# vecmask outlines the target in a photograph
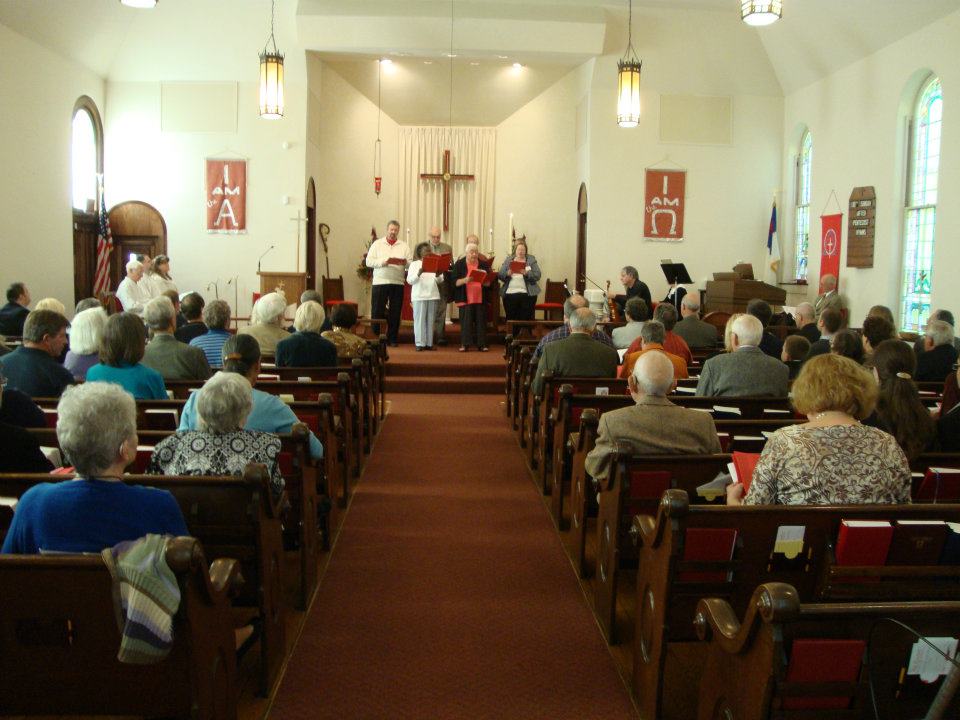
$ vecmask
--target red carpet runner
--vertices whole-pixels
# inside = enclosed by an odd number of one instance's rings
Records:
[[[635,718],[634,710],[529,475],[496,395],[392,395],[392,406],[354,499],[304,631],[290,662],[270,715],[271,720],[330,718],[605,718]]]

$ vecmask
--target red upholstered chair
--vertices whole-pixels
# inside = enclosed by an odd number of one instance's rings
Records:
[[[349,304],[358,307],[357,302],[344,299],[343,279],[342,275],[337,278],[322,277],[322,294],[324,301],[324,307],[327,314],[332,312],[333,307],[342,304]]]
[[[262,295],[260,292],[254,292],[253,291],[252,296],[251,306],[257,302],[259,300]]]
[[[554,282],[548,278],[545,285],[544,302],[535,305],[535,310],[539,310],[543,311],[543,319],[547,320],[563,318],[563,304],[567,297],[566,284],[566,280]]]

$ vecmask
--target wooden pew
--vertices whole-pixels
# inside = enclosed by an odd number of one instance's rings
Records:
[[[696,686],[705,656],[704,644],[696,643],[691,619],[698,601],[704,597],[720,597],[728,601],[736,614],[742,617],[757,586],[769,582],[786,582],[794,587],[801,602],[909,602],[925,600],[960,601],[960,566],[839,567],[835,564],[834,547],[841,520],[960,520],[960,505],[749,506],[738,507],[691,505],[685,492],[669,489],[662,497],[655,516],[647,514],[635,516],[631,527],[640,548],[635,622],[633,687],[642,718],[692,717],[688,687]],[[685,549],[697,532],[699,543],[706,539],[705,531],[732,531],[738,533],[731,561],[699,562],[685,558]],[[804,527],[803,549],[793,560],[772,552],[780,527]],[[685,579],[684,572],[718,572],[726,581]]]
[[[187,536],[167,540],[166,562],[177,577],[182,599],[173,626],[174,643],[169,657],[153,665],[122,664],[116,659],[121,640],[114,611],[111,575],[99,556],[0,556],[0,697],[4,715],[134,715],[202,720],[237,720],[237,687],[234,631],[229,602],[244,582],[236,560],[217,559],[208,568],[200,542]]]
[[[506,410],[507,416],[515,418],[517,410],[517,398],[519,394],[519,388],[518,384],[521,374],[521,364],[529,363],[529,358],[536,346],[537,341],[530,339],[517,339],[510,335],[506,335],[505,340],[504,358],[506,363],[505,372],[505,384]],[[516,421],[511,424],[516,430]],[[525,356],[521,356],[526,348]]]
[[[282,589],[283,554],[280,511],[286,497],[274,500],[270,487],[270,479],[265,466],[250,464],[243,477],[126,475],[121,479],[127,484],[154,487],[171,492],[183,512],[189,531],[212,556],[233,558],[239,561],[245,584],[233,602],[235,606],[255,608],[261,625],[259,682],[258,693],[267,697],[278,676],[285,654],[285,616]],[[69,481],[71,477],[30,474],[2,474],[0,478],[0,496],[20,498],[32,485],[46,482]]]
[[[701,720],[728,717],[743,720],[764,720],[783,717],[816,717],[864,718],[878,716],[891,719],[924,717],[943,680],[928,685],[903,675],[917,638],[896,623],[902,623],[929,637],[952,637],[960,632],[960,602],[802,603],[795,588],[785,583],[767,583],[757,588],[749,602],[742,621],[727,601],[718,598],[700,599],[693,622],[699,638],[708,644],[700,688],[697,717]],[[863,664],[849,681],[798,682],[790,679],[791,663],[796,662],[795,671],[830,677],[821,671],[835,666],[837,645],[822,648],[820,654],[806,641],[846,641],[848,653],[862,652]],[[956,697],[945,709],[946,718],[960,715],[960,701]],[[797,658],[798,640],[813,658]],[[821,672],[810,665],[818,661]],[[877,698],[875,708],[870,696]]]

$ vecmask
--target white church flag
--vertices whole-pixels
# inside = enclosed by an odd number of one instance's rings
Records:
[[[246,233],[246,180],[247,160],[206,159],[206,229],[208,233]]]

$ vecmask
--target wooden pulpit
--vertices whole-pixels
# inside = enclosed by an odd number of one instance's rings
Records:
[[[288,304],[298,304],[301,294],[307,289],[307,274],[298,272],[281,272],[261,271],[257,273],[260,278],[260,291],[261,295],[277,291],[283,292]]]

